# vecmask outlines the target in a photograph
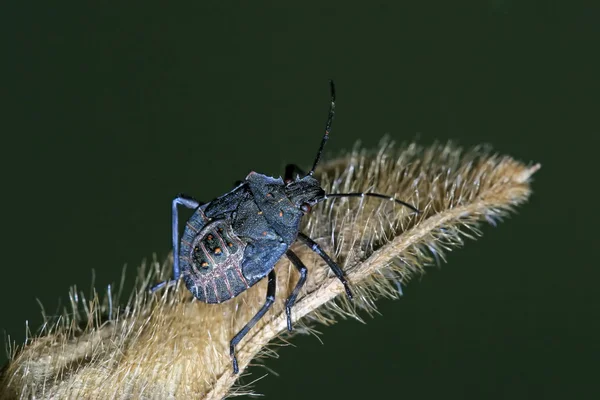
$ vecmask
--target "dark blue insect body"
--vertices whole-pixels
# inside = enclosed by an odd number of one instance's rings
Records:
[[[317,180],[309,176],[297,181],[295,185],[286,186],[281,178],[275,179],[252,171],[243,183],[229,193],[207,204],[199,206],[186,224],[179,251],[179,269],[187,287],[197,299],[207,303],[219,303],[236,296],[265,277],[297,237],[303,212],[300,207],[305,201],[322,199],[325,193],[320,187]],[[291,197],[303,202],[299,205],[293,203],[289,197],[298,185],[306,190],[299,196]]]
[[[313,174],[329,136],[335,109],[335,89],[331,81],[331,103],[324,136],[311,170],[305,175],[296,165],[287,165],[284,178],[275,178],[252,172],[232,191],[208,203],[202,205],[189,196],[180,195],[175,198],[172,205],[173,225],[172,233],[174,260],[173,280],[155,286],[153,291],[168,284],[174,284],[182,276],[186,286],[198,300],[208,303],[219,303],[237,296],[264,278],[268,277],[267,294],[265,304],[231,341],[230,348],[234,371],[239,372],[234,348],[271,306],[275,299],[276,285],[275,264],[285,254],[298,270],[301,277],[286,302],[287,326],[292,331],[291,309],[307,277],[307,267],[289,247],[298,239],[322,257],[345,287],[346,295],[352,299],[352,294],[342,270],[316,242],[300,232],[301,219],[316,204],[330,197],[357,197],[372,196],[394,201],[419,212],[414,206],[391,197],[375,193],[348,193],[326,194]],[[193,216],[187,221],[182,238],[178,238],[178,204],[195,210]]]

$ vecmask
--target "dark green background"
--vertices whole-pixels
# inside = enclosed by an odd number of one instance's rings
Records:
[[[126,262],[130,279],[140,261],[156,252],[162,260],[170,247],[170,200],[181,191],[207,201],[225,192],[252,169],[277,176],[287,161],[310,165],[322,131],[327,105],[327,78],[334,77],[338,88],[338,113],[328,151],[335,153],[360,140],[373,147],[385,132],[398,141],[416,139],[425,144],[450,138],[466,146],[487,142],[500,152],[544,164],[534,181],[532,200],[497,228],[486,227],[484,237],[449,255],[449,263],[410,283],[401,301],[379,301],[381,315],[363,324],[350,320],[322,330],[323,346],[313,337],[299,337],[266,364],[280,374],[260,380],[255,389],[271,399],[456,398],[485,399],[598,398],[599,316],[597,252],[597,164],[599,85],[597,62],[599,15],[594,9],[567,10],[559,4],[491,0],[474,6],[452,2],[407,2],[355,7],[346,2],[315,7],[265,6],[152,5],[151,1],[129,6],[89,5],[3,5],[0,17],[2,42],[1,69],[2,276],[0,327],[18,341],[24,339],[24,320],[36,327],[40,321],[37,297],[51,314],[71,284],[88,289],[94,268],[98,287],[117,281]]]

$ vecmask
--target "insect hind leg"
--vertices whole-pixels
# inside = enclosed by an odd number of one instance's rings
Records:
[[[235,355],[235,347],[246,335],[249,331],[265,314],[270,308],[275,300],[276,286],[276,274],[272,269],[268,275],[268,284],[266,298],[264,305],[261,308],[254,316],[232,339],[230,343],[230,355],[232,359],[234,374],[238,374],[239,370],[237,359]]]
[[[154,286],[150,289],[150,292],[154,293],[156,291],[164,287],[170,287],[175,285],[178,281],[179,280],[167,280],[169,281],[164,281]]]
[[[201,204],[193,198],[184,194],[179,194],[172,200],[172,235],[173,257],[173,279],[171,280],[162,282],[153,287],[150,291],[154,292],[166,286],[169,287],[173,285],[178,281],[180,276],[179,261],[179,235],[178,212],[178,205],[182,205],[190,209],[197,209]]]

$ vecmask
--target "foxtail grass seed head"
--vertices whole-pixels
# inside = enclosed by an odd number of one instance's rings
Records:
[[[274,341],[286,341],[296,332],[309,331],[315,323],[330,324],[340,317],[358,318],[357,309],[374,312],[377,297],[397,297],[399,284],[406,285],[413,276],[424,272],[424,267],[444,259],[444,252],[463,244],[464,239],[480,236],[480,223],[494,224],[529,197],[531,176],[540,168],[539,164],[526,165],[509,157],[494,154],[482,146],[466,151],[449,143],[425,147],[412,143],[398,149],[385,139],[376,150],[370,151],[357,147],[351,152],[320,166],[314,173],[327,193],[352,192],[377,192],[389,194],[416,206],[423,212],[418,214],[393,202],[372,198],[332,198],[314,208],[304,222],[301,230],[317,241],[344,270],[355,294],[352,303],[343,295],[344,288],[321,258],[304,246],[294,244],[293,249],[309,268],[308,279],[293,310],[295,332],[287,333],[284,301],[297,283],[298,273],[286,257],[277,263],[277,301],[238,346],[237,356],[245,381],[250,381],[246,368],[275,353]],[[229,341],[264,303],[266,280],[260,282],[237,297],[219,305],[197,302],[181,284],[150,296],[147,290],[150,284],[168,276],[172,267],[172,257],[163,262],[155,260],[140,267],[135,289],[127,301],[121,299],[122,283],[118,290],[93,291],[88,297],[74,287],[69,294],[71,310],[58,317],[44,316],[45,321],[39,333],[29,336],[22,347],[9,342],[10,360],[0,374],[0,399],[34,398],[39,399],[187,399],[192,398],[217,399],[251,392],[251,388],[237,385],[229,356]]]

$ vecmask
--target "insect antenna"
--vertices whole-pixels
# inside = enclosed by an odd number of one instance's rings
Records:
[[[329,133],[331,132],[331,128],[335,113],[335,86],[333,80],[329,80],[330,86],[331,98],[331,102],[330,106],[324,135],[323,137],[318,151],[313,165],[307,176],[312,176],[320,160],[324,147],[326,143],[329,138]]]
[[[393,201],[398,204],[402,205],[412,210],[417,213],[421,213],[421,211],[412,205],[403,201],[394,198],[387,195],[377,193],[367,192],[357,192],[355,193],[343,193],[327,194],[324,196],[324,200],[329,198],[340,197],[364,197],[368,196],[370,197],[374,197],[386,200]]]

